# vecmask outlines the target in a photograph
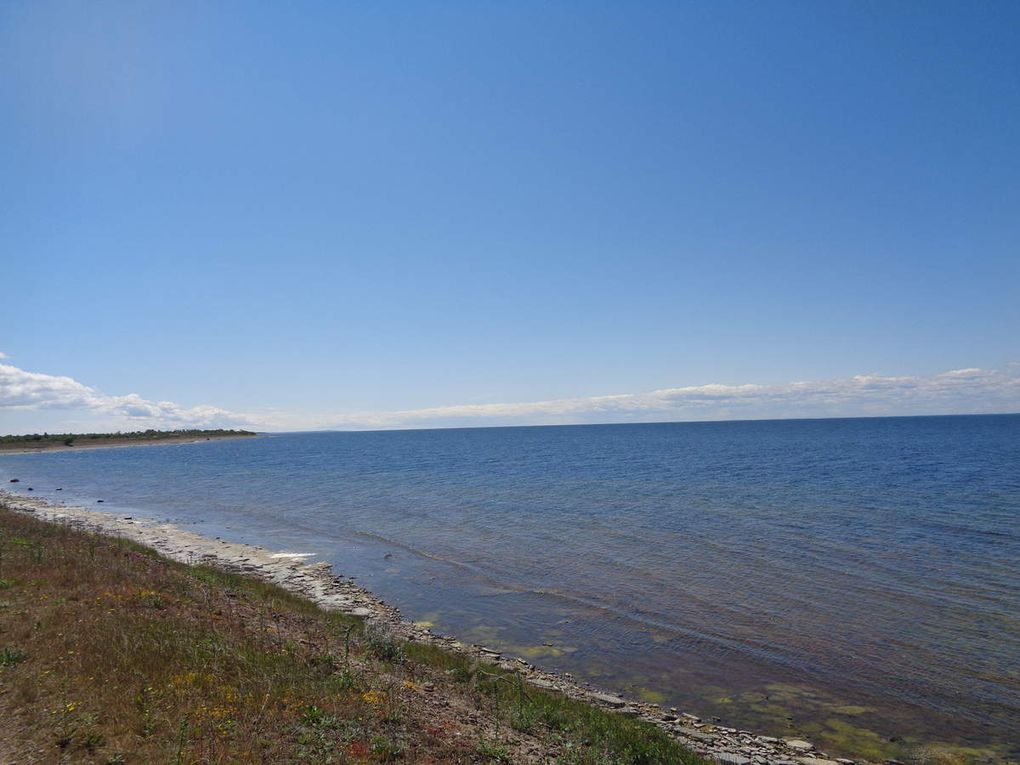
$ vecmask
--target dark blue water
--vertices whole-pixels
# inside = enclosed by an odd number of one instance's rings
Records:
[[[1020,742],[1020,415],[295,434],[188,445],[3,456],[0,479],[22,478],[14,487],[55,498],[168,518],[203,532],[304,552],[316,552],[415,618],[470,641],[496,645],[577,677],[777,735],[802,734],[842,751],[885,746],[893,735],[979,746]]]

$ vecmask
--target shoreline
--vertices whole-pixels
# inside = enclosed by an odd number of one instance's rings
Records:
[[[10,509],[53,523],[66,524],[101,534],[120,537],[148,546],[168,558],[191,565],[208,565],[275,584],[324,608],[365,619],[401,639],[444,648],[505,669],[518,671],[531,686],[653,723],[692,751],[726,765],[853,765],[858,761],[827,756],[805,740],[770,737],[724,726],[672,708],[665,709],[654,703],[638,701],[574,681],[571,676],[542,670],[523,659],[507,655],[478,644],[467,644],[405,620],[398,609],[333,570],[329,563],[308,561],[314,554],[281,551],[204,536],[167,523],[67,505],[56,505],[42,498],[26,497],[0,489],[0,500]]]
[[[0,444],[0,457],[7,455],[22,455],[42,453],[85,451],[99,449],[183,445],[189,445],[215,441],[223,441],[260,438],[260,434],[253,435],[239,435],[196,437],[191,436],[178,438],[170,437],[148,439],[98,439],[69,446],[61,442],[40,442],[40,446],[26,447],[20,444],[7,448]]]

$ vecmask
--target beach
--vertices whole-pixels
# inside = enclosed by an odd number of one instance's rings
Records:
[[[330,610],[361,618],[403,640],[430,645],[470,656],[482,662],[520,673],[530,685],[654,724],[693,751],[727,765],[796,765],[851,765],[854,760],[831,758],[807,741],[763,736],[702,719],[681,710],[669,709],[574,682],[570,677],[540,670],[521,658],[504,655],[485,646],[465,644],[402,618],[400,611],[336,572],[328,563],[311,561],[308,555],[299,551],[277,550],[204,536],[169,524],[72,506],[61,505],[0,490],[0,502],[11,509],[45,521],[126,539],[147,546],[170,559],[191,565],[208,565],[274,584]]]

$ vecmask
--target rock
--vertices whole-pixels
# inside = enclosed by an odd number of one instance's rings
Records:
[[[10,479],[9,483],[19,483],[20,481],[20,479],[16,478]]]
[[[617,695],[605,693],[595,693],[590,697],[596,701],[597,701],[615,708],[620,708],[626,706],[626,701],[621,697]]]
[[[750,765],[751,760],[741,755],[723,752],[712,755],[716,761],[724,764],[725,765]]]
[[[836,762],[842,765],[856,765],[856,761],[851,759],[843,758],[836,758]]]
[[[683,713],[681,716],[684,718],[693,722],[701,722],[700,718],[692,714],[688,713]]]
[[[100,499],[96,500],[97,503],[104,503],[104,500]]]
[[[677,733],[687,738],[702,742],[712,742],[718,739],[718,735],[713,733],[709,733],[701,731],[688,729],[689,728],[679,728]]]
[[[803,765],[837,765],[836,761],[813,757],[800,757],[796,760]]]
[[[797,751],[809,751],[815,748],[810,742],[798,739],[787,739],[785,743],[788,747]]]

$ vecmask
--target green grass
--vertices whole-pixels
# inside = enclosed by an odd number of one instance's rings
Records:
[[[0,649],[0,667],[13,667],[25,660],[26,656],[25,652],[19,649],[11,648]]]
[[[682,763],[693,765],[704,762],[703,758],[687,750],[661,730],[649,723],[606,711],[585,702],[574,700],[558,693],[549,692],[526,685],[519,673],[480,663],[472,657],[419,643],[406,643],[403,648],[406,657],[439,670],[459,683],[475,687],[482,696],[490,699],[501,720],[517,730],[528,732],[538,729],[555,732],[562,743],[568,744],[564,762],[589,763]]]

